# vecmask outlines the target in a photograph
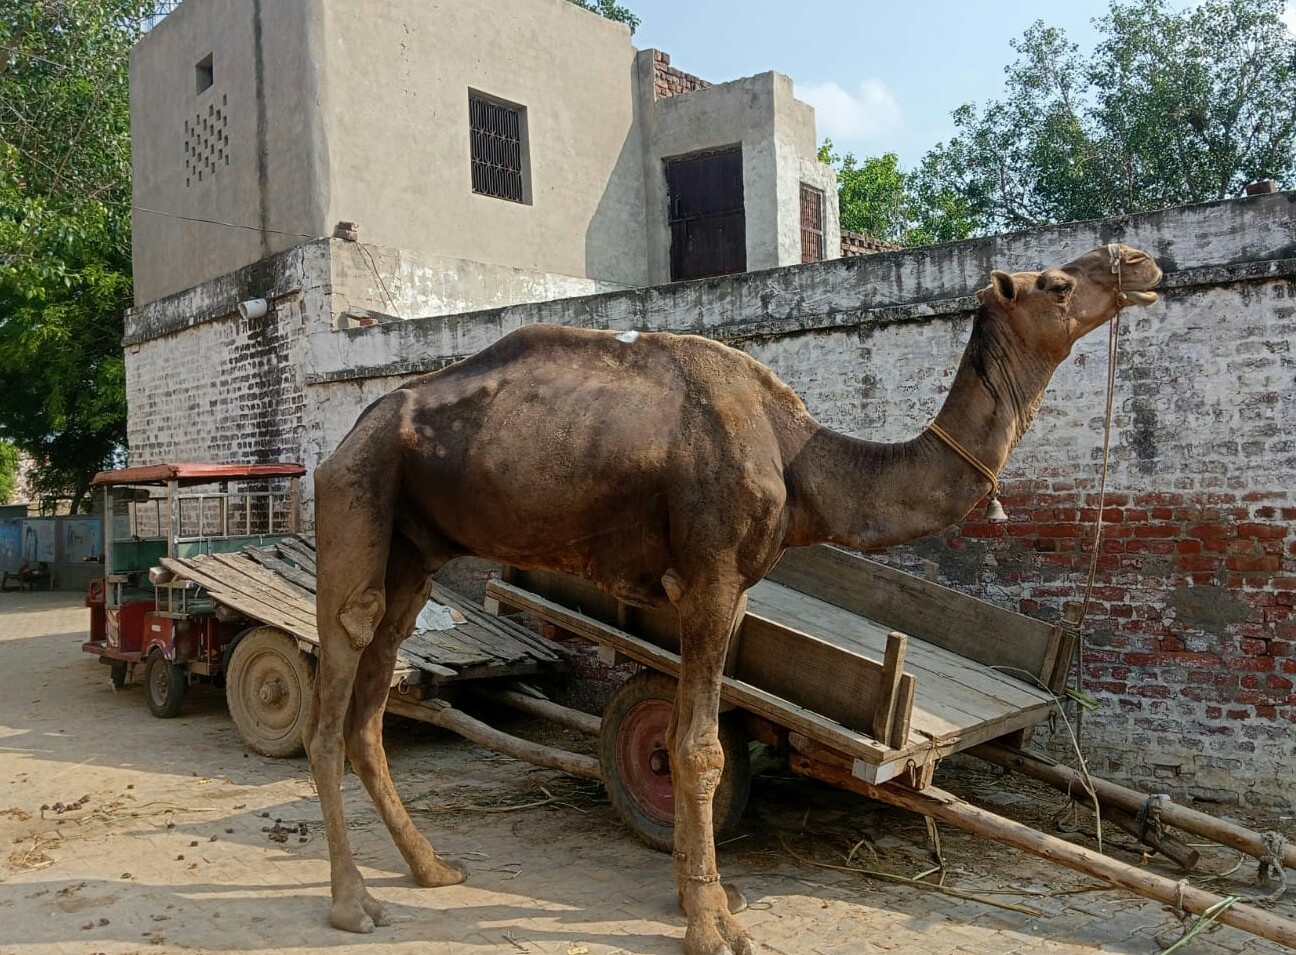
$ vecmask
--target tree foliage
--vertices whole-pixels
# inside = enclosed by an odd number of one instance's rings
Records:
[[[130,172],[127,61],[129,50],[156,4],[151,0],[8,0],[0,17],[0,371],[6,384],[0,392],[0,437],[33,458],[32,488],[43,497],[85,501],[90,477],[120,454],[125,432],[124,370],[121,350],[122,316],[131,299],[129,220]]]
[[[1085,53],[1060,30],[1037,21],[1013,46],[1018,58],[1006,70],[1005,96],[982,106],[963,105],[952,114],[957,134],[927,153],[916,170],[905,175],[904,201],[885,194],[871,216],[902,208],[901,223],[887,226],[908,241],[939,241],[1058,222],[1091,219],[1238,196],[1248,181],[1273,178],[1286,188],[1296,185],[1296,40],[1281,20],[1284,0],[1206,0],[1190,10],[1172,10],[1167,0],[1114,0],[1107,15],[1096,22],[1101,38],[1095,49]]]
[[[632,33],[636,30],[641,21],[629,8],[612,0],[569,0],[583,8],[599,14],[605,18],[626,24]]]
[[[0,504],[6,504],[11,502],[16,488],[19,460],[18,449],[8,442],[0,441]]]
[[[905,246],[923,245],[964,238],[983,225],[962,195],[919,171],[909,174],[900,168],[897,154],[889,153],[859,161],[850,153],[840,156],[834,152],[831,140],[825,140],[819,151],[819,159],[836,167],[841,228],[890,243]]]

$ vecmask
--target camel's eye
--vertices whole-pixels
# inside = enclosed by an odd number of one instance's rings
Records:
[[[1066,296],[1074,290],[1075,282],[1065,275],[1057,275],[1041,274],[1037,281],[1037,288],[1059,297]]]

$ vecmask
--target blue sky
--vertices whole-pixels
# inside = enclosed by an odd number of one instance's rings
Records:
[[[964,102],[984,103],[1002,94],[1005,67],[1016,58],[1010,46],[1037,18],[1062,29],[1083,51],[1093,49],[1098,35],[1091,22],[1108,11],[1108,0],[1070,0],[1064,3],[1029,0],[811,0],[794,3],[769,0],[625,0],[642,21],[632,40],[637,48],[658,47],[671,55],[672,65],[715,83],[772,69],[793,77],[797,97],[816,107],[819,140],[830,136],[840,152],[852,151],[859,157],[897,151],[903,168],[912,168],[927,150],[953,133],[950,113]],[[1286,20],[1296,33],[1296,2],[1288,2]],[[1191,0],[1174,0],[1175,7],[1193,7]]]

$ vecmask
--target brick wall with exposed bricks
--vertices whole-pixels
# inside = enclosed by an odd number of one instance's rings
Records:
[[[654,98],[659,99],[710,87],[710,83],[696,76],[689,74],[671,66],[670,54],[654,49],[653,54],[654,78]]]

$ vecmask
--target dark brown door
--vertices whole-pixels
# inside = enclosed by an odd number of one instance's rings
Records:
[[[668,161],[665,168],[668,188],[671,241],[670,265],[672,281],[742,272],[746,270],[745,219],[741,147],[688,158]]]

